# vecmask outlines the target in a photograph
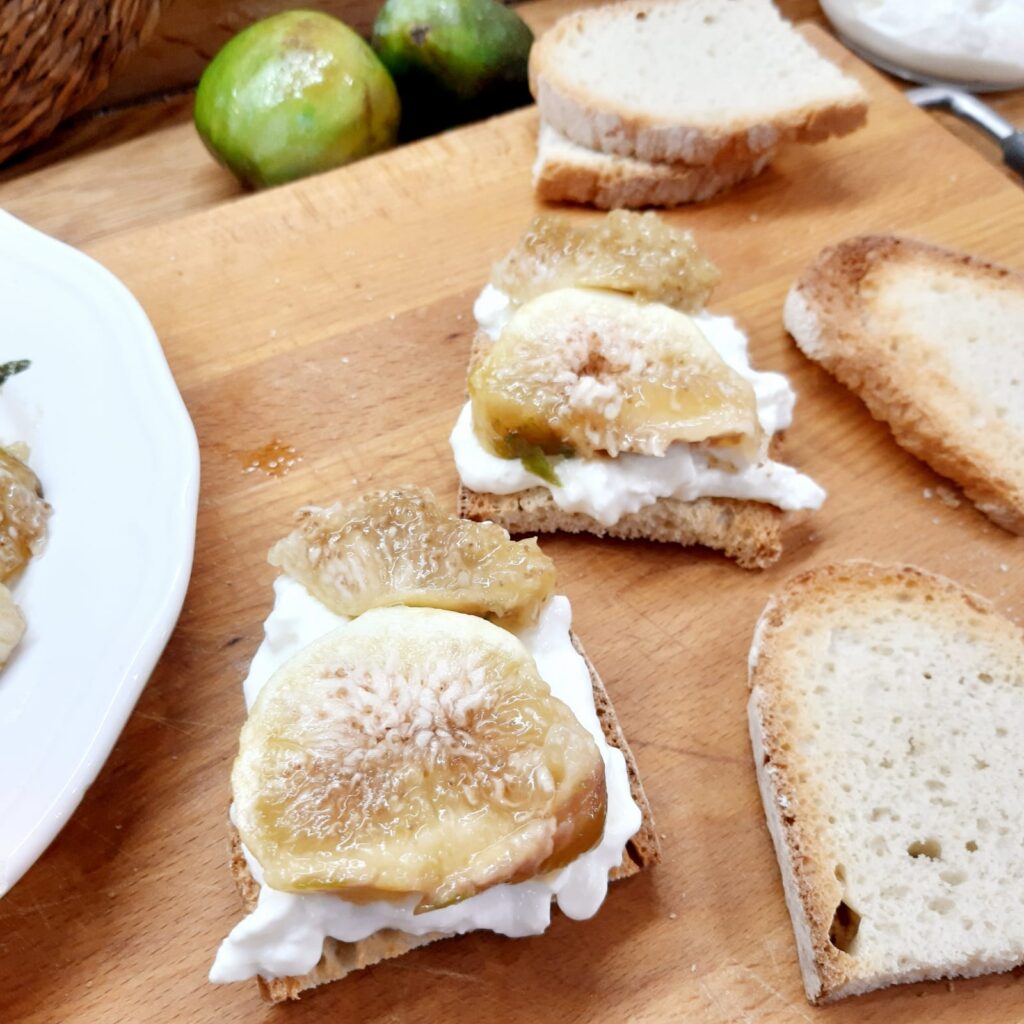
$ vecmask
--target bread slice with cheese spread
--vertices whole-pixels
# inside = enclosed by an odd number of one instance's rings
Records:
[[[861,397],[874,417],[887,423],[899,444],[960,485],[981,511],[1010,532],[1024,532],[1024,273],[912,239],[889,236],[859,236],[823,250],[792,287],[785,304],[784,323],[801,350]]]
[[[231,870],[247,914],[222,941],[209,975],[215,984],[257,979],[264,997],[276,1002],[450,934],[485,928],[511,936],[537,934],[547,927],[553,902],[580,920],[594,915],[606,897],[607,881],[633,874],[659,857],[658,839],[636,767],[603,684],[572,633],[569,600],[555,593],[555,567],[534,540],[514,541],[496,525],[465,521],[442,509],[427,490],[403,485],[323,507],[306,506],[267,557],[283,573],[275,583],[275,603],[243,688],[249,708],[231,773]]]
[[[568,13],[536,42],[530,54],[530,84],[543,120],[571,141],[588,149],[651,161],[684,162],[688,164],[753,161],[786,142],[813,142],[854,130],[866,120],[866,96],[859,84],[822,56],[781,17],[770,0],[631,0]]]
[[[758,782],[780,869],[808,1000],[821,1004],[898,983],[1008,971],[1024,963],[1024,855],[1024,784],[1021,777],[1020,737],[1024,732],[1024,631],[952,581],[912,567],[851,562],[820,568],[794,578],[767,603],[756,629],[749,661],[749,722]]]
[[[783,529],[820,504],[825,493],[806,477],[776,462],[794,397],[784,377],[759,373],[746,362],[746,339],[730,320],[706,315],[702,308],[718,274],[704,260],[690,235],[665,225],[654,213],[637,214],[619,210],[600,221],[583,222],[547,215],[536,218],[506,260],[499,264],[475,311],[481,322],[469,356],[470,410],[459,417],[451,441],[460,478],[458,513],[468,519],[495,522],[517,536],[556,531],[710,547],[749,569],[766,568],[781,556]],[[759,450],[730,465],[721,460],[714,429],[697,428],[691,448],[684,442],[650,455],[639,436],[618,464],[610,446],[598,444],[596,453],[574,451],[546,477],[524,457],[521,474],[509,480],[503,468],[516,459],[496,457],[495,424],[513,437],[505,396],[492,395],[478,377],[490,375],[489,360],[514,360],[523,347],[560,353],[559,332],[566,331],[566,363],[543,371],[505,369],[511,403],[524,407],[536,399],[536,386],[515,373],[528,373],[566,418],[590,414],[591,399],[632,394],[631,366],[642,363],[684,325],[701,339],[691,352],[681,349],[647,379],[656,386],[675,373],[684,381],[670,403],[681,408],[719,403],[732,387],[749,387],[757,412],[747,430]],[[788,411],[771,427],[761,425],[762,403]],[[491,301],[505,301],[507,320],[500,327],[488,311]],[[693,458],[691,477],[674,476],[674,458]],[[614,431],[619,416],[612,401],[600,422]],[[500,286],[525,287],[526,301],[518,304]],[[714,384],[702,376],[713,363],[726,378]],[[628,361],[622,358],[622,344],[638,346]],[[585,288],[564,289],[573,278],[587,282]],[[680,316],[680,308],[690,308],[693,320]],[[647,303],[634,302],[641,287]],[[647,324],[648,316],[657,316],[657,329]],[[680,257],[692,248],[691,265]],[[603,356],[606,343],[615,362]],[[548,298],[543,314],[533,312]],[[685,295],[698,279],[701,287]]]
[[[265,1000],[274,1003],[295,999],[308,990],[343,978],[352,972],[395,957],[449,935],[441,932],[418,936],[387,928],[361,941],[347,942],[329,939],[325,942],[320,962],[305,975],[270,979],[258,977],[259,990]],[[634,758],[626,740],[605,686],[578,639],[572,634],[572,644],[584,659],[588,668],[598,717],[608,743],[621,751],[625,759],[632,798],[641,810],[643,824],[625,847],[621,864],[610,874],[613,881],[630,877],[660,860],[659,838]],[[229,852],[231,871],[244,911],[248,914],[255,909],[259,894],[259,885],[249,871],[237,831],[229,822]]]

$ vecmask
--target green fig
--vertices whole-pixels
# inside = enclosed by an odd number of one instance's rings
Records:
[[[403,103],[402,135],[413,137],[529,103],[527,60],[534,35],[516,12],[494,0],[386,0],[375,21],[371,45],[394,78]]]
[[[253,187],[272,186],[337,167],[394,145],[401,113],[398,95],[390,74],[363,39],[337,19],[323,13],[299,10],[274,15],[251,25],[229,41],[208,65],[198,85],[194,113],[196,128],[212,155],[246,184]]]

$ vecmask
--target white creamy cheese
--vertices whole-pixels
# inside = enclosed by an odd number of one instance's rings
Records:
[[[509,494],[540,486],[548,489],[557,505],[565,511],[585,513],[607,527],[667,496],[686,502],[702,497],[722,497],[764,501],[785,510],[821,507],[826,492],[809,477],[786,465],[768,459],[732,471],[709,464],[709,456],[731,457],[723,450],[701,450],[685,444],[673,444],[662,457],[626,453],[614,458],[551,458],[562,486],[554,485],[530,473],[518,459],[502,459],[484,449],[472,427],[472,412],[468,402],[462,411],[450,438],[460,479],[470,489],[484,493]]]
[[[595,915],[605,898],[609,872],[620,863],[625,845],[641,826],[641,812],[632,798],[623,754],[608,744],[597,718],[588,669],[570,641],[571,609],[566,597],[555,596],[544,606],[538,624],[517,634],[536,661],[539,674],[595,739],[605,764],[608,801],[605,828],[601,842],[564,868],[521,883],[496,886],[455,905],[416,915],[411,904],[382,901],[356,905],[329,893],[285,893],[264,885],[258,862],[244,849],[249,868],[261,888],[256,910],[237,924],[221,945],[209,976],[212,982],[242,981],[258,974],[268,978],[305,974],[319,961],[325,937],[355,942],[387,927],[418,935],[437,931],[456,934],[484,928],[513,938],[542,933],[549,924],[552,898],[567,916],[581,920]],[[254,659],[244,689],[248,707],[277,669],[308,644],[349,621],[330,612],[295,581],[283,575],[275,582],[275,605],[265,624],[265,638]]]
[[[487,283],[473,304],[473,311],[474,317],[482,331],[493,341],[497,340],[502,330],[511,318],[512,309],[510,296],[490,283]]]
[[[824,11],[840,33],[869,53],[909,70],[938,78],[974,81],[1013,87],[1024,83],[1024,0],[856,0],[823,0]]]
[[[823,489],[807,476],[786,465],[768,459],[744,465],[735,465],[736,454],[728,449],[700,448],[683,443],[671,444],[665,456],[622,454],[614,458],[551,458],[562,486],[555,485],[529,472],[518,459],[501,459],[485,449],[473,429],[471,405],[466,403],[449,438],[462,484],[475,491],[505,495],[540,486],[548,489],[559,509],[587,514],[607,527],[665,497],[689,502],[705,496],[763,501],[785,510],[818,509],[826,497]],[[757,371],[750,365],[746,337],[731,318],[702,312],[692,317],[707,340],[731,369],[751,383],[755,393],[759,423],[768,436],[790,426],[796,397],[786,378],[778,373]],[[513,313],[508,296],[488,283],[474,304],[474,314],[482,331],[495,341]]]

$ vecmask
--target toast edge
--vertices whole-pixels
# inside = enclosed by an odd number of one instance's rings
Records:
[[[704,546],[716,550],[733,559],[744,569],[764,569],[778,561],[783,551],[782,526],[792,524],[803,517],[803,513],[787,513],[765,503],[727,498],[700,498],[688,503],[664,497],[639,512],[626,515],[612,526],[605,526],[585,513],[562,512],[544,487],[538,487],[507,495],[475,492],[460,483],[456,508],[460,517],[481,521],[493,521],[515,535],[558,532],[589,533],[599,537]]]

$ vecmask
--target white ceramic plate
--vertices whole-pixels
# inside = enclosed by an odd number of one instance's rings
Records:
[[[108,756],[177,620],[192,567],[200,460],[195,433],[154,332],[140,305],[114,276],[85,255],[30,228],[0,210],[0,362],[27,357],[32,365],[0,389],[0,442],[26,441],[32,450],[29,461],[54,509],[45,551],[31,562],[12,590],[29,623],[22,643],[0,676],[0,897],[22,876],[67,821]]]

